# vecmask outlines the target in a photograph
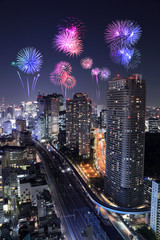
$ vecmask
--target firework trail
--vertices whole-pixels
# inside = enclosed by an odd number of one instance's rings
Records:
[[[37,81],[40,76],[40,74],[37,74],[36,78],[35,76],[32,83],[32,91],[34,92]]]
[[[99,86],[98,81],[98,75],[99,75],[101,70],[98,68],[94,68],[91,70],[92,80],[94,75],[95,77],[96,75],[96,80],[97,86],[96,95],[98,99],[100,96]]]
[[[81,63],[82,68],[87,69],[91,69],[93,64],[93,59],[89,57],[88,57],[81,59],[80,63]]]
[[[27,76],[27,86],[28,94],[28,98],[30,95],[30,91],[29,84],[29,80]]]
[[[21,82],[23,89],[24,87],[23,80],[22,79],[18,70],[17,73]]]
[[[99,75],[101,70],[98,68],[93,68],[91,71],[92,79],[94,75],[95,77],[96,75],[96,80],[97,86],[98,88],[98,75]]]

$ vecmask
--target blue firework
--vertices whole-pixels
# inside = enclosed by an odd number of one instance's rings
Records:
[[[123,65],[125,68],[129,69],[133,69],[137,67],[140,63],[141,54],[140,53],[137,49],[133,48],[132,49],[128,48],[121,47],[119,48],[112,48],[111,51],[111,59],[117,64]]]
[[[105,31],[105,41],[112,47],[118,46],[129,47],[133,46],[139,39],[141,35],[142,31],[140,26],[136,23],[130,20],[117,20],[116,22],[112,22],[112,24],[109,24]]]
[[[32,47],[27,47],[29,48],[24,48],[19,51],[17,57],[17,61],[16,63],[19,69],[25,73],[30,74],[34,74],[35,72],[39,72],[42,64],[43,62],[41,53],[34,48]]]

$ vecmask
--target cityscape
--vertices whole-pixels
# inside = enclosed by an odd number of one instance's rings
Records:
[[[1,67],[0,76],[1,80],[0,99],[0,239],[15,240],[121,240],[160,240],[160,112],[158,58],[160,34],[154,31],[159,25],[159,10],[160,5],[157,0],[131,3],[125,0],[121,2],[117,0],[113,3],[101,0],[95,5],[91,2],[82,2],[63,1],[55,3],[49,0],[44,2],[28,0],[25,4],[18,0],[14,2],[2,0],[0,4],[2,28],[1,49]]]

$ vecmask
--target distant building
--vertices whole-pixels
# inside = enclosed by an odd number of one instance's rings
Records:
[[[158,181],[152,181],[152,189],[151,204],[151,208],[150,225],[151,229],[153,230],[156,235],[156,239],[159,240],[160,238],[160,180],[156,180]]]
[[[8,135],[12,134],[12,125],[11,121],[7,121],[3,123],[3,133],[4,135]]]
[[[128,75],[127,79],[118,77],[108,82],[107,89],[107,115],[106,138],[106,165],[105,188],[106,195],[114,200],[119,205],[125,207],[134,207],[143,203],[143,178],[144,156],[145,126],[145,80],[143,80],[141,75],[138,74]]]
[[[4,205],[3,200],[4,200],[3,197],[3,185],[2,170],[2,163],[0,160],[0,226],[4,221],[3,217],[4,219],[3,207],[3,203]]]
[[[149,118],[148,122],[149,128],[149,132],[151,133],[155,133],[160,132],[159,129],[160,123],[160,119],[156,118]]]
[[[77,150],[79,154],[80,155],[84,157],[89,157],[90,155],[90,126],[91,106],[91,99],[88,98],[88,94],[84,93],[78,93],[74,94],[73,99],[67,99],[66,102],[66,146],[70,148],[72,150]]]

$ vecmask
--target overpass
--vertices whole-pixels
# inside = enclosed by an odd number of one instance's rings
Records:
[[[150,207],[134,208],[125,208],[121,207],[113,206],[101,200],[93,193],[91,189],[83,179],[80,175],[75,168],[67,158],[62,154],[50,143],[50,145],[55,154],[62,160],[66,162],[69,166],[75,175],[81,185],[83,189],[86,193],[87,195],[93,203],[97,206],[98,206],[98,211],[100,207],[101,207],[109,211],[114,212],[120,214],[135,214],[133,215],[140,214],[145,214],[150,212]],[[42,147],[43,147],[38,141],[34,140],[33,140],[34,142]]]

